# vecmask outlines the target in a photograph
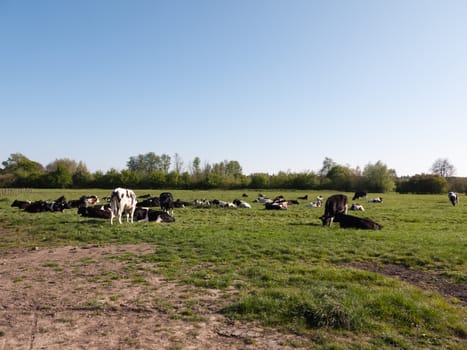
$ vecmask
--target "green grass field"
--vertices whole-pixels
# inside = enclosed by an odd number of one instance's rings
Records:
[[[63,194],[69,199],[76,199],[83,194],[109,195],[111,190],[33,190],[9,194],[0,199],[0,248],[31,247],[112,243],[116,244],[146,242],[155,244],[157,248],[154,254],[126,257],[130,266],[135,260],[153,264],[155,271],[172,279],[201,288],[234,289],[239,292],[229,305],[221,311],[230,317],[242,320],[259,320],[265,325],[302,335],[310,344],[310,348],[327,349],[463,349],[466,345],[467,334],[465,301],[382,274],[355,268],[356,263],[381,267],[394,265],[435,278],[442,278],[458,288],[466,288],[467,264],[467,198],[461,195],[459,207],[452,207],[446,195],[369,194],[369,197],[383,196],[384,200],[380,205],[359,200],[366,210],[352,215],[368,217],[383,225],[380,231],[341,229],[335,223],[332,228],[322,227],[319,217],[325,209],[306,207],[306,200],[283,211],[266,211],[261,204],[252,203],[258,191],[172,191],[175,197],[187,201],[204,198],[227,200],[240,199],[243,192],[248,193],[253,209],[193,208],[175,209],[176,222],[171,224],[139,223],[110,226],[109,221],[79,217],[74,209],[59,213],[27,213],[10,206],[14,199],[54,199]],[[262,193],[270,198],[280,194],[291,200],[307,193],[311,201],[319,194],[328,197],[332,192],[278,191]],[[162,190],[137,190],[137,195],[148,193],[158,195]]]

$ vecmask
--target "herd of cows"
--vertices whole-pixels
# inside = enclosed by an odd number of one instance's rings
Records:
[[[153,221],[158,222],[174,222],[174,208],[180,208],[188,206],[209,207],[213,206],[229,208],[253,208],[250,204],[242,200],[236,199],[231,202],[216,200],[196,200],[188,202],[181,201],[180,199],[174,200],[172,193],[164,192],[157,196],[144,195],[137,197],[134,191],[124,188],[115,188],[109,197],[104,197],[105,204],[99,204],[100,200],[97,196],[83,196],[76,200],[67,201],[64,195],[53,201],[38,200],[33,202],[16,200],[10,205],[30,213],[63,211],[67,209],[77,208],[80,216],[94,218],[109,219],[112,226],[115,217],[121,225],[124,214],[127,222]],[[348,197],[343,194],[336,194],[327,198],[324,207],[324,213],[320,218],[322,225],[331,227],[333,222],[338,222],[341,228],[373,229],[377,230],[382,229],[381,225],[368,218],[364,218],[348,214]],[[286,200],[282,195],[271,199],[260,194],[254,202],[263,203],[266,210],[282,210],[287,209],[289,205],[298,204],[298,200]],[[448,198],[452,205],[456,206],[460,200],[456,192],[448,192]],[[311,207],[322,207],[323,197],[319,196],[307,205]],[[363,191],[356,191],[351,201],[366,197],[367,193]],[[362,204],[353,203],[349,209],[364,211]],[[384,199],[380,197],[368,200],[369,203],[382,203]],[[155,210],[150,207],[160,207],[161,210]],[[307,200],[309,196],[297,197]],[[248,196],[244,193],[243,198]]]

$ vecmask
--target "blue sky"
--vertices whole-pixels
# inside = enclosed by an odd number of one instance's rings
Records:
[[[125,168],[129,157],[150,152],[181,156],[186,169],[195,157],[212,164],[226,160],[239,161],[244,173],[291,171],[319,171],[325,157],[354,168],[381,161],[402,176],[428,172],[437,158],[447,158],[455,167],[457,176],[467,176],[467,28],[467,0],[152,0],[54,0],[0,0],[0,116],[1,122],[0,161],[5,161],[13,153],[20,153],[44,165],[62,157],[83,161],[91,171]]]

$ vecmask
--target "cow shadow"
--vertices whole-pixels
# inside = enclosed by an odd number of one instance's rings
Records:
[[[317,226],[321,227],[322,225],[322,223],[318,222],[310,222],[306,223],[302,222],[293,222],[288,225],[295,226]]]

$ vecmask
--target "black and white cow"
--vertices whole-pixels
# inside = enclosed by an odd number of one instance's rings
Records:
[[[166,212],[164,211],[159,211],[148,208],[138,207],[135,210],[134,216],[134,220],[137,222],[173,222],[176,220]]]
[[[246,208],[250,209],[253,207],[250,204],[244,201],[238,199],[234,199],[236,200],[233,200],[233,204],[237,205],[236,206],[236,207],[241,208]]]
[[[350,210],[357,211],[365,211],[364,207],[363,206],[363,205],[357,203],[353,203],[350,208]]]
[[[127,222],[133,222],[133,217],[137,202],[135,193],[131,189],[117,188],[112,191],[110,201],[111,213],[110,222],[112,226],[114,217],[117,217],[120,224],[122,224],[122,216],[124,212],[127,218]]]
[[[348,215],[341,213],[335,215],[334,221],[339,223],[341,228],[350,228],[365,229],[369,229],[378,230],[382,228],[382,226],[370,219],[366,218],[361,218],[356,216]]]
[[[366,198],[367,194],[367,192],[363,191],[357,190],[354,195],[352,199],[353,200],[354,200],[362,198]]]
[[[457,193],[453,192],[449,192],[448,195],[448,197],[452,205],[455,206],[457,205],[459,201],[459,197]]]
[[[164,192],[159,195],[160,205],[161,209],[167,213],[171,216],[173,216],[174,202],[173,196],[171,192]]]
[[[348,204],[348,196],[341,194],[336,194],[329,197],[326,201],[325,206],[325,210],[324,215],[320,217],[320,218],[324,227],[326,225],[330,227],[334,219],[337,214],[347,214]]]

